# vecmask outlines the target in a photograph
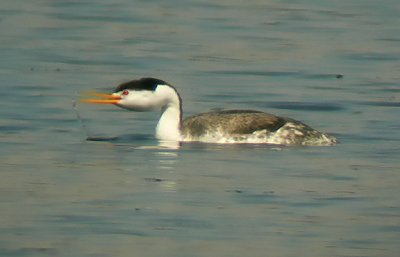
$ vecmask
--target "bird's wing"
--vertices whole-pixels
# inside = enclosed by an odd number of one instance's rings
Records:
[[[263,112],[248,110],[230,110],[226,111],[222,111],[205,113],[190,117],[184,120],[183,125],[183,130],[184,134],[188,133],[194,136],[200,136],[208,132],[218,131],[219,130],[224,133],[235,134],[250,134],[259,130],[266,130],[270,132],[275,131],[285,124],[286,120],[287,119]]]

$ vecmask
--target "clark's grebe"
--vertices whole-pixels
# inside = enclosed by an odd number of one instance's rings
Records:
[[[89,103],[104,104],[113,104],[122,108],[134,111],[142,111],[161,110],[161,115],[156,128],[156,138],[160,140],[173,141],[194,141],[218,143],[259,143],[289,145],[335,145],[336,139],[332,136],[315,130],[303,123],[289,118],[280,117],[260,111],[248,110],[229,110],[209,112],[182,119],[182,99],[177,91],[175,87],[165,81],[153,78],[140,78],[142,79],[129,81],[118,86],[112,94],[105,94],[95,93],[96,99],[83,99],[82,101]]]

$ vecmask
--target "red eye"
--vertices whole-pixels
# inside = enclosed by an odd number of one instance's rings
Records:
[[[128,95],[129,93],[129,91],[128,90],[124,90],[122,93],[122,95]]]

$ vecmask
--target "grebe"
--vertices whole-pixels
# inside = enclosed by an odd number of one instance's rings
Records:
[[[181,141],[185,142],[196,141],[212,143],[258,143],[288,145],[333,145],[337,142],[335,137],[315,130],[303,123],[289,118],[280,117],[260,111],[248,110],[230,110],[216,111],[199,114],[182,120],[182,99],[174,86],[162,80],[154,78],[140,78],[142,79],[129,81],[119,85],[112,94],[107,94],[93,93],[99,99],[82,99],[83,102],[98,104],[113,104],[122,108],[134,111],[142,111],[161,110],[161,115],[156,128],[156,138],[160,140],[173,141]]]

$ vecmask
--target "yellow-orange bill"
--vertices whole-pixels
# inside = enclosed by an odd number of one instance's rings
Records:
[[[116,104],[120,101],[118,100],[112,100],[106,99],[108,100],[96,99],[82,99],[81,102],[97,104]]]
[[[90,95],[102,98],[111,99],[116,99],[120,100],[122,98],[118,95],[108,94],[100,93],[92,92],[94,93],[90,93]]]
[[[98,99],[81,99],[81,102],[97,104],[117,104],[121,98],[119,95],[108,94],[98,93],[88,93],[89,95],[94,96],[100,98]],[[101,98],[106,98],[104,99],[99,99]]]

